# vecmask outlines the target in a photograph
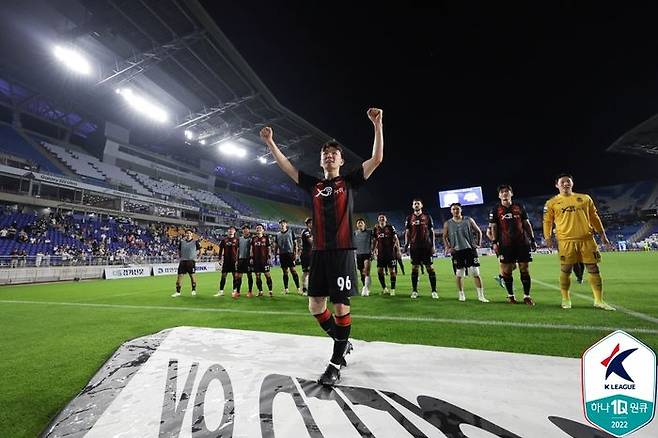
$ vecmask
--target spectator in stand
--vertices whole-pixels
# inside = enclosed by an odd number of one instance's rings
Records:
[[[18,250],[16,249],[14,249],[11,253],[10,268],[16,268],[18,265],[18,255],[19,257]]]

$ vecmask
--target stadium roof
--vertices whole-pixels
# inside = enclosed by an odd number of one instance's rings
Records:
[[[0,71],[0,77],[37,92],[14,104],[24,105],[37,97],[46,98],[61,112],[87,113],[102,120],[109,120],[131,129],[131,142],[171,155],[192,158],[206,157],[219,164],[228,164],[216,151],[217,144],[227,141],[237,142],[249,150],[249,164],[235,164],[248,170],[250,165],[262,169],[275,166],[262,166],[256,159],[266,152],[258,136],[259,129],[267,124],[274,127],[276,140],[297,166],[311,172],[319,171],[319,145],[332,138],[280,104],[236,50],[197,0],[163,0],[159,1],[131,0],[28,0],[5,7],[0,22],[4,30],[0,46],[3,61]],[[114,91],[128,86],[161,105],[169,113],[169,123],[159,125],[135,116]],[[73,78],[56,65],[51,52],[55,44],[70,44],[86,55],[92,64],[92,75]],[[185,145],[185,129],[194,132],[194,140]],[[361,161],[356,154],[347,149],[347,160]],[[280,171],[272,169],[269,173],[281,176]]]
[[[606,151],[620,153],[658,158],[658,114],[640,124],[624,134],[611,145]]]

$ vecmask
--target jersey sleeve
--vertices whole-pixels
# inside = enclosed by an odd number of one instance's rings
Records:
[[[546,202],[544,207],[543,228],[544,238],[547,239],[551,238],[553,225],[555,217],[554,216],[554,212],[552,206],[552,198]]]
[[[521,214],[521,219],[524,220],[529,220],[529,217],[526,210],[524,205],[520,204]]]
[[[313,188],[319,181],[319,179],[300,171],[298,173],[298,181],[297,185],[308,192],[311,192]]]
[[[604,228],[596,207],[593,200],[588,196],[588,211],[590,219],[590,222],[595,231],[600,235],[604,233]]]
[[[431,215],[427,214],[428,220],[428,227],[431,231],[434,227],[434,224]]]
[[[358,188],[363,185],[366,181],[364,175],[363,166],[358,166],[358,167],[345,176],[345,180],[349,185],[349,186],[354,188]]]

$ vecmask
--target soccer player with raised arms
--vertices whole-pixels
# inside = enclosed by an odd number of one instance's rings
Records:
[[[604,245],[611,246],[593,201],[589,195],[573,192],[573,177],[568,174],[559,174],[555,181],[555,186],[560,193],[547,201],[544,208],[543,231],[547,247],[553,247],[553,225],[555,225],[555,232],[558,242],[558,252],[560,259],[560,289],[562,296],[562,308],[568,309],[572,307],[570,296],[570,277],[574,264],[583,262],[589,274],[589,280],[594,296],[594,307],[606,310],[616,310],[603,301],[602,282],[598,265],[601,259],[597,244],[594,238],[594,232],[598,233]]]
[[[357,287],[356,267],[354,251],[352,214],[355,190],[364,183],[383,160],[383,111],[376,108],[369,108],[367,115],[373,125],[374,139],[371,157],[345,176],[340,175],[340,170],[344,163],[342,146],[334,141],[327,142],[320,148],[320,162],[324,175],[322,180],[300,171],[287,159],[274,142],[272,127],[265,127],[259,133],[281,169],[301,187],[308,191],[312,199],[313,221],[313,247],[309,283],[309,309],[325,332],[334,340],[333,352],[326,370],[317,381],[324,385],[332,385],[340,381],[340,368],[346,365],[344,356],[349,353],[352,347],[348,340],[351,330],[350,297],[356,293]],[[334,305],[334,315],[327,309],[327,296]]]

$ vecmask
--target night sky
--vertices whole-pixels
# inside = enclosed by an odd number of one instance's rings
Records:
[[[376,2],[369,8],[322,8],[306,3],[204,2],[204,6],[253,69],[281,103],[364,157],[370,156],[373,129],[364,112],[370,105],[384,108],[385,161],[371,179],[368,199],[359,198],[359,209],[409,208],[412,197],[418,195],[435,204],[437,190],[482,185],[487,199],[495,197],[495,186],[503,181],[514,185],[516,197],[554,193],[553,175],[565,171],[574,173],[576,189],[653,178],[658,172],[658,161],[607,153],[605,149],[625,132],[658,112],[658,28],[655,24],[656,9],[595,9],[564,2],[560,6],[540,7],[534,2],[505,9],[497,3],[456,2],[434,8],[410,9],[384,9]]]

